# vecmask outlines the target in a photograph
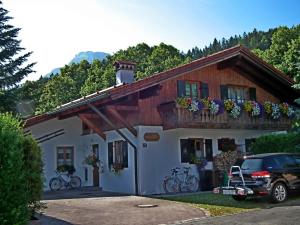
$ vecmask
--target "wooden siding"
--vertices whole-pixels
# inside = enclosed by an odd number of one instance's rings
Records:
[[[238,73],[230,68],[222,70],[218,70],[216,65],[213,65],[200,70],[194,71],[186,74],[175,79],[169,80],[161,84],[162,87],[158,96],[153,96],[145,99],[139,100],[139,109],[140,107],[139,120],[141,125],[162,125],[161,118],[157,110],[157,106],[163,103],[173,101],[177,98],[177,80],[186,80],[202,82],[208,83],[209,93],[210,97],[215,98],[220,98],[220,85],[240,85],[242,86],[256,88],[257,98],[257,102],[263,102],[268,100],[274,102],[280,102],[277,98],[267,92],[256,84],[248,80]],[[138,124],[134,118],[129,118],[134,124]]]

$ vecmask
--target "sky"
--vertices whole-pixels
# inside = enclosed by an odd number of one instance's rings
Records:
[[[38,79],[41,75],[45,75],[53,69],[68,64],[75,55],[82,51],[100,51],[112,54],[117,51],[144,42],[150,45],[156,45],[162,42],[170,44],[184,52],[196,46],[201,48],[213,41],[214,38],[220,39],[229,37],[233,35],[251,31],[255,28],[259,30],[265,30],[282,25],[290,26],[300,24],[300,0],[3,0],[3,6],[14,19],[10,21],[11,24],[22,29],[18,37],[22,41],[21,46],[33,52],[28,62],[37,62],[34,68],[36,72],[29,75],[26,79],[33,80]]]

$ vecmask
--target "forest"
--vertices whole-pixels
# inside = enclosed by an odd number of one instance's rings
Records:
[[[259,31],[256,29],[250,32],[232,36],[230,38],[214,39],[209,45],[202,48],[194,47],[185,53],[171,45],[163,43],[154,46],[150,46],[145,43],[141,43],[116,52],[103,60],[94,60],[91,64],[87,61],[83,61],[66,65],[62,68],[60,74],[48,77],[42,76],[37,81],[27,81],[21,85],[16,86],[7,90],[5,96],[0,94],[0,100],[5,103],[0,105],[0,111],[16,111],[16,102],[30,101],[34,107],[33,114],[40,114],[51,110],[60,105],[102,89],[106,88],[115,84],[115,73],[113,63],[117,60],[128,60],[136,62],[136,80],[158,73],[177,66],[234,46],[240,44],[250,49],[260,57],[285,73],[299,83],[300,79],[300,25],[290,27],[283,26],[265,31]],[[294,88],[300,88],[296,84]]]

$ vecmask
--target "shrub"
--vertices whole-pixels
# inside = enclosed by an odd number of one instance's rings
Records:
[[[23,152],[22,150],[23,136],[19,121],[9,114],[0,114],[0,225],[20,225],[25,224],[28,219],[28,214],[27,205],[28,199],[25,179],[26,173],[24,169]]]
[[[37,143],[36,142],[32,137],[26,137],[23,141],[24,164],[24,169],[26,173],[25,175],[27,188],[28,192],[28,206],[31,216],[34,212],[42,210],[45,206],[40,202],[43,186],[42,174],[43,166],[41,158],[41,150]]]
[[[287,134],[277,134],[262,136],[256,139],[256,140],[251,146],[251,151],[255,154],[265,153],[280,152],[285,152],[296,153],[294,152],[300,153],[300,133],[289,133]]]

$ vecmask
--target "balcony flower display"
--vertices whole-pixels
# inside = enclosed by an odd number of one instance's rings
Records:
[[[226,100],[224,100],[224,106],[226,110],[227,111],[229,112],[231,117],[235,118],[235,119],[239,117],[241,112],[241,108],[234,100],[228,99]]]
[[[175,100],[179,106],[192,112],[196,112],[200,111],[204,109],[208,109],[211,115],[215,115],[222,114],[226,110],[232,118],[237,119],[241,114],[242,110],[248,113],[251,117],[255,117],[267,115],[270,118],[276,120],[284,116],[291,118],[295,115],[295,109],[287,103],[280,103],[282,104],[273,103],[269,101],[265,101],[263,105],[255,101],[247,101],[242,104],[239,104],[233,100],[229,99],[224,100],[214,99],[210,98],[210,97],[198,100],[185,97],[180,97]]]
[[[275,103],[272,103],[272,110],[271,117],[274,119],[279,119],[281,115],[281,113],[279,105]]]
[[[207,98],[205,98],[200,101],[204,104],[205,107],[209,109],[209,110],[212,115],[216,115],[219,114],[223,112],[223,107],[222,109],[223,102],[221,100],[213,99],[209,97]]]
[[[191,98],[179,97],[178,97],[176,101],[177,101],[177,104],[186,109],[188,109],[192,101]]]
[[[294,111],[293,107],[291,107],[288,103],[284,102],[285,103],[280,104],[280,109],[283,115],[287,116],[288,118],[292,118],[295,114],[295,109]]]
[[[203,105],[202,102],[201,102],[197,100],[192,100],[190,105],[188,109],[192,112],[196,112],[201,110],[203,109]]]
[[[260,116],[262,112],[262,110],[259,104],[260,103],[258,103],[254,101],[246,101],[243,105],[246,112],[247,112],[253,117]]]
[[[280,118],[281,114],[280,107],[278,104],[269,102],[270,101],[266,101],[264,104],[264,108],[267,115],[271,117],[271,118],[275,120]]]

